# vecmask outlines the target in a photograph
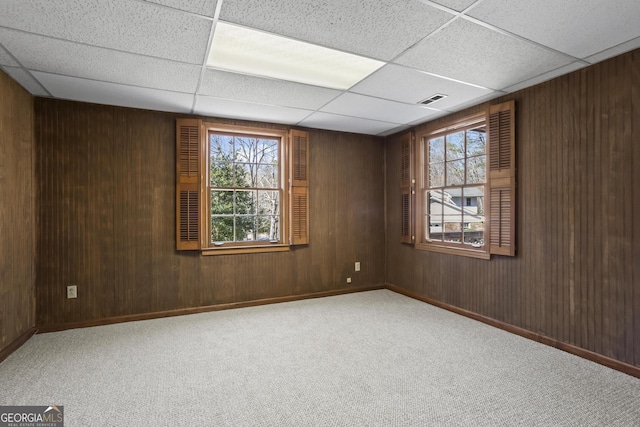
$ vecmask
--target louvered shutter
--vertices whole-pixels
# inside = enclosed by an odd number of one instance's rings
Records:
[[[491,106],[489,112],[488,128],[489,154],[489,198],[490,230],[489,241],[491,254],[515,256],[515,193],[516,189],[515,160],[515,104],[513,100],[502,104]]]
[[[176,126],[176,155],[177,159],[176,172],[176,218],[177,250],[200,250],[200,231],[201,227],[200,214],[200,178],[201,121],[196,119],[177,119]]]
[[[410,244],[414,243],[415,239],[413,208],[415,197],[415,189],[414,160],[414,140],[412,132],[408,132],[402,136],[400,141],[401,145],[401,181],[400,185],[401,189],[401,242]]]
[[[290,174],[291,178],[290,195],[290,239],[291,245],[304,245],[309,243],[309,137],[308,132],[292,129],[289,136],[290,146]]]

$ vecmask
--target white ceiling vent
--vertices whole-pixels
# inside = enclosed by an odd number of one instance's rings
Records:
[[[428,105],[433,103],[439,100],[446,98],[449,95],[441,94],[436,94],[422,101],[418,102],[418,104],[424,105]]]

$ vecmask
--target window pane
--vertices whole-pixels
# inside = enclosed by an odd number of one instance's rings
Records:
[[[465,164],[464,160],[458,160],[456,161],[450,161],[446,163],[446,186],[459,185],[464,184],[465,172]]]
[[[486,182],[486,156],[482,155],[483,156],[472,157],[468,158],[467,163],[467,183],[471,184],[484,183]]]
[[[443,191],[443,227],[442,225],[443,240],[447,242],[462,242],[462,224],[464,220],[463,213],[461,205],[463,200],[461,188],[451,188]]]
[[[428,192],[428,211],[427,219],[429,226],[427,229],[427,239],[442,241],[442,224],[443,220],[442,216],[443,208],[443,202],[442,200],[443,194],[441,190]]]
[[[212,187],[229,188],[233,188],[235,185],[234,173],[234,169],[233,164],[229,162],[230,163],[212,163],[210,167],[210,183]]]
[[[444,224],[443,229],[443,240],[447,242],[461,243],[462,239],[462,212],[458,209],[453,208],[449,206],[445,206],[445,212],[443,216],[443,220]]]
[[[485,127],[479,128],[467,131],[467,156],[474,156],[486,153],[486,138]]]
[[[480,186],[476,187],[468,187],[463,190],[466,198],[471,200],[471,206],[466,206],[464,209],[464,221],[465,225],[464,236],[464,243],[476,246],[482,246],[484,242],[484,187]]]
[[[280,208],[279,191],[258,191],[257,209],[257,213],[263,215],[279,215]]]
[[[255,165],[243,163],[235,164],[235,176],[234,187],[241,187],[245,188],[250,187],[255,187],[255,181],[256,169]]]
[[[217,214],[218,215],[224,214],[231,215],[234,213],[233,206],[233,191],[225,191],[211,190],[211,214],[213,215]]]
[[[464,140],[465,131],[461,131],[446,136],[446,160],[464,159],[465,155]]]
[[[429,188],[441,187],[444,186],[444,163],[435,163],[429,165]]]
[[[259,165],[257,168],[257,176],[256,183],[255,187],[260,188],[278,188],[278,165],[265,164],[267,165]]]
[[[258,227],[257,240],[262,240],[275,241],[279,240],[279,216],[275,215],[269,216],[262,216],[258,217]]]
[[[252,215],[242,215],[235,217],[236,231],[236,241],[251,241],[255,240],[255,235],[256,223],[257,217]]]
[[[230,217],[211,216],[211,242],[227,242],[234,241],[234,222],[233,217],[229,216]]]
[[[461,218],[460,212],[459,214],[445,215],[444,222],[443,241],[451,243],[462,243],[462,223],[457,221]]]
[[[233,138],[229,136],[222,135],[210,134],[210,142],[209,147],[210,153],[209,155],[212,162],[233,162]]]
[[[261,139],[257,141],[257,158],[256,162],[262,164],[267,164],[278,165],[278,140]]]
[[[237,215],[242,215],[249,214],[253,215],[256,213],[257,201],[257,195],[256,191],[252,190],[245,191],[241,190],[237,190],[235,193],[235,209],[234,213]]]
[[[256,138],[240,137],[235,137],[235,160],[238,162],[255,162]]]
[[[429,146],[429,163],[443,162],[445,160],[444,155],[444,137],[440,137],[429,140],[428,144]]]

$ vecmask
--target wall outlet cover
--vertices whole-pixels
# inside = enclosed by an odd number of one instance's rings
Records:
[[[69,299],[73,298],[77,298],[77,286],[75,285],[71,285],[67,286],[67,298]]]

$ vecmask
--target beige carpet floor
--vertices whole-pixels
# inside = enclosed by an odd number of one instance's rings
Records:
[[[640,380],[569,354],[505,332],[386,290],[382,290],[325,298],[36,335],[0,365],[0,405],[64,405],[66,426],[529,426],[640,426]]]

